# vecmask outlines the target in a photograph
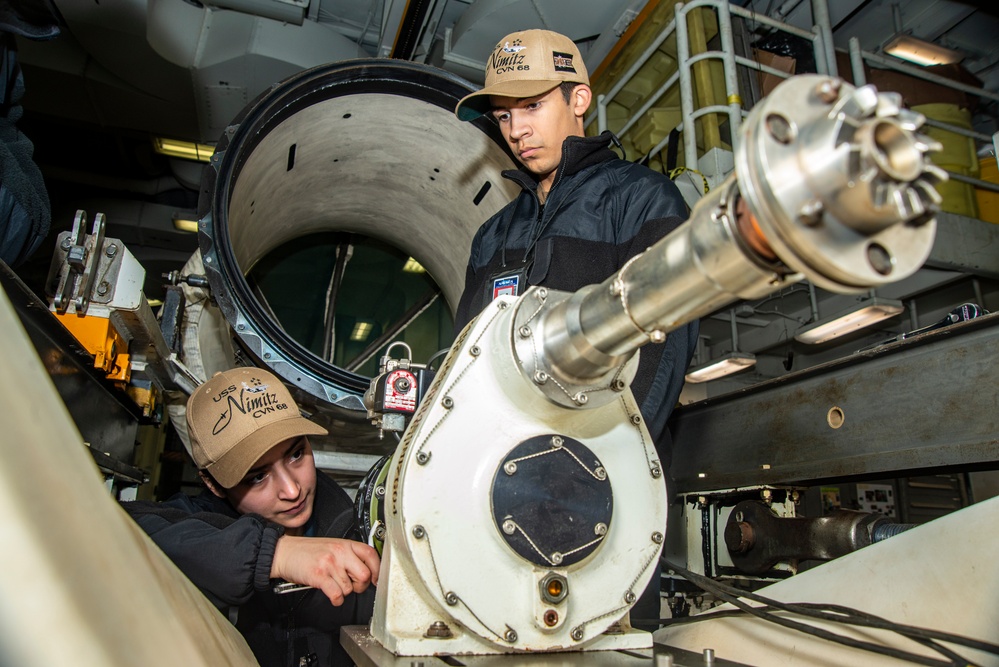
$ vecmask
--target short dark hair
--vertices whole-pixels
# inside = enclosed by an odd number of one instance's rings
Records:
[[[565,81],[560,84],[559,88],[566,103],[569,104],[570,102],[571,96],[576,86],[583,85],[577,82]]]

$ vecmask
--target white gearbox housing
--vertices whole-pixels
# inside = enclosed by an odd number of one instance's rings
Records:
[[[467,654],[652,648],[652,634],[631,628],[628,612],[653,575],[665,532],[667,496],[661,465],[627,382],[608,403],[591,407],[563,407],[544,397],[516,359],[513,348],[514,317],[521,300],[501,296],[459,335],[388,466],[384,511],[387,530],[371,634],[395,655]],[[638,363],[635,356],[620,375],[630,380]]]

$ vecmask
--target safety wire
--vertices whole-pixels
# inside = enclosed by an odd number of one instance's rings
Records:
[[[941,631],[896,623],[852,608],[829,604],[801,603],[785,603],[740,589],[697,574],[663,559],[663,565],[700,588],[737,608],[733,610],[711,611],[693,616],[665,619],[659,621],[666,626],[682,624],[747,614],[830,641],[923,665],[957,667],[973,667],[974,663],[936,642],[939,640],[998,655],[999,645]],[[774,611],[788,612],[819,620],[884,630],[898,633],[949,658],[943,660],[856,639],[778,615]],[[759,603],[764,606],[751,606],[740,598]]]

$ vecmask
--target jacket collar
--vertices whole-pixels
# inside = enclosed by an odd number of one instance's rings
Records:
[[[566,138],[563,143],[561,160],[557,168],[557,173],[553,189],[562,179],[573,175],[588,167],[618,157],[609,147],[613,134],[609,131],[605,131],[598,135],[590,137],[571,136]],[[522,168],[502,172],[503,176],[517,183],[526,190],[534,191],[537,187],[538,181],[534,174]]]

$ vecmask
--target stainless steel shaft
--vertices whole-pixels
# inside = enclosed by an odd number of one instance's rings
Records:
[[[758,104],[742,126],[733,175],[696,205],[686,223],[599,285],[591,286],[552,306],[541,316],[546,372],[563,383],[580,386],[593,383],[613,372],[642,344],[662,341],[666,333],[740,299],[756,299],[804,278],[825,289],[849,294],[905,278],[920,268],[932,248],[939,198],[933,186],[947,175],[928,161],[926,153],[939,147],[918,132],[923,116],[901,108],[899,95],[877,92],[871,87],[855,88],[830,77],[806,75],[790,78]]]

